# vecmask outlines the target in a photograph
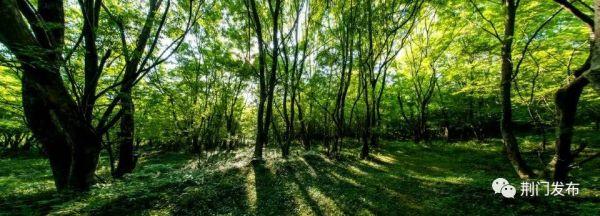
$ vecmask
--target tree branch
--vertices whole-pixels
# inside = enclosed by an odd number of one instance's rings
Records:
[[[571,3],[566,0],[553,0],[557,3],[568,10],[574,15],[587,24],[589,28],[593,29],[594,27],[594,22],[593,18],[588,15],[584,13],[576,7]]]

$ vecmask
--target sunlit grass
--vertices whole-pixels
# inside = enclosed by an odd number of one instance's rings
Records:
[[[314,199],[317,203],[319,207],[330,213],[340,213],[343,212],[339,209],[334,200],[333,200],[329,197],[323,193],[316,187],[309,187],[308,191],[310,198],[310,199]]]
[[[255,183],[256,185],[255,178],[255,174],[253,170],[250,170],[247,175],[246,180],[246,188],[247,200],[250,208],[250,212],[256,212],[257,202],[257,197]]]
[[[400,214],[439,215],[570,214],[593,215],[597,213],[600,194],[598,161],[593,161],[573,171],[573,180],[581,184],[580,193],[577,197],[557,197],[520,198],[513,200],[505,200],[492,193],[489,185],[494,178],[503,177],[516,184],[520,182],[502,152],[502,144],[499,140],[476,141],[448,143],[435,141],[426,145],[409,142],[382,141],[382,147],[374,150],[370,160],[358,160],[359,145],[353,142],[345,144],[341,159],[337,161],[324,156],[319,148],[306,152],[295,148],[290,159],[281,159],[277,148],[268,148],[265,155],[266,164],[253,166],[250,162],[253,148],[248,147],[225,153],[200,156],[175,153],[145,153],[140,160],[136,172],[117,182],[109,178],[109,170],[104,156],[98,173],[108,182],[98,184],[88,193],[75,196],[55,195],[50,171],[46,160],[38,157],[0,159],[0,214],[59,214],[100,214],[117,215],[124,214],[165,215],[210,215],[214,214],[243,215],[393,215]],[[523,155],[530,161],[536,159],[535,147],[540,143],[538,137],[521,137]],[[598,146],[591,145],[587,151],[597,151]]]

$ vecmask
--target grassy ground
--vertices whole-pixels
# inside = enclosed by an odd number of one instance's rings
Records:
[[[33,214],[69,215],[73,214],[110,215],[132,214],[137,215],[211,215],[215,214],[246,215],[466,215],[597,215],[600,210],[599,160],[592,161],[573,171],[573,181],[580,183],[580,194],[575,197],[547,197],[527,198],[518,196],[514,199],[505,199],[491,190],[491,183],[495,178],[504,177],[519,189],[520,181],[502,154],[501,142],[494,140],[483,143],[470,142],[417,144],[409,142],[383,142],[382,147],[375,152],[372,159],[367,161],[356,159],[358,146],[346,147],[341,161],[331,161],[317,150],[306,153],[296,149],[289,160],[280,159],[274,149],[267,150],[267,164],[251,166],[249,148],[200,160],[186,154],[148,154],[143,157],[136,172],[121,181],[108,180],[95,186],[89,193],[81,195],[58,195],[53,192],[53,185],[48,165],[45,159],[30,157],[0,159],[0,215]],[[539,161],[533,150],[539,141],[534,137],[520,139],[529,162]],[[102,178],[107,179],[108,169],[102,166],[99,173]]]

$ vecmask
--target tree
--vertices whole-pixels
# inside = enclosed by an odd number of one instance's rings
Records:
[[[501,126],[502,136],[507,155],[513,166],[521,178],[529,178],[534,175],[532,171],[526,164],[521,155],[517,141],[513,130],[511,90],[511,86],[513,78],[513,62],[512,53],[515,28],[516,13],[519,1],[509,0],[505,0],[503,1],[505,13],[504,34],[502,38],[502,62],[501,75],[502,115]]]
[[[118,17],[110,12],[108,8],[104,6],[105,11],[116,24],[119,30],[121,41],[121,50],[124,60],[124,72],[123,79],[120,84],[119,94],[121,111],[119,139],[120,143],[119,148],[119,161],[115,174],[116,177],[122,177],[124,174],[132,172],[135,166],[135,157],[133,152],[134,144],[134,133],[135,129],[134,118],[134,105],[132,97],[132,91],[135,84],[145,75],[172,55],[180,46],[184,40],[191,26],[198,18],[200,3],[196,9],[193,3],[189,2],[186,10],[188,14],[185,26],[182,33],[173,40],[159,55],[155,56],[155,50],[159,49],[158,44],[161,36],[163,36],[168,13],[171,9],[171,0],[166,0],[162,14],[157,19],[158,12],[163,4],[163,0],[150,0],[148,3],[148,10],[141,29],[135,40],[135,44],[130,52],[127,40],[130,36],[126,32],[124,21],[122,16]],[[152,61],[153,56],[156,60]]]
[[[255,0],[249,0],[245,2],[248,13],[248,16],[252,21],[258,43],[259,59],[258,66],[259,90],[259,95],[257,119],[257,130],[254,157],[254,161],[262,161],[263,149],[268,143],[269,128],[272,123],[273,111],[274,90],[277,83],[278,53],[279,49],[278,34],[279,15],[281,10],[281,0],[277,0],[273,3],[271,0],[267,0],[268,4],[269,14],[272,21],[272,39],[271,66],[270,70],[266,70],[266,65],[267,47],[265,47],[263,35],[263,29],[259,9],[256,4]]]
[[[336,128],[335,140],[329,154],[335,158],[339,153],[345,133],[346,124],[345,119],[345,111],[346,99],[350,85],[351,85],[354,63],[354,54],[353,56],[356,34],[356,18],[358,7],[353,0],[349,2],[344,1],[341,2],[340,17],[338,21],[339,29],[334,34],[338,40],[338,52],[341,53],[341,62],[334,62],[341,65],[339,76],[337,91],[333,115],[332,118],[335,124]]]
[[[99,81],[105,69],[111,65],[108,61],[115,47],[107,46],[102,48],[98,47],[101,16],[101,7],[111,17],[110,10],[101,0],[78,2],[83,15],[81,33],[71,49],[65,49],[65,6],[62,1],[48,0],[39,1],[36,9],[27,0],[2,0],[2,16],[7,18],[0,31],[0,42],[7,47],[18,60],[20,68],[23,72],[22,85],[23,105],[29,128],[41,143],[48,154],[54,176],[55,184],[58,190],[72,189],[77,190],[87,190],[94,182],[94,176],[102,144],[102,137],[112,126],[116,124],[126,109],[122,109],[115,113],[114,109],[124,96],[109,97],[109,102],[101,112],[95,113],[96,102],[107,93],[123,83],[128,83],[132,86],[139,81],[136,77],[126,77],[105,88],[100,89]],[[76,73],[68,64],[83,40],[84,73],[83,88],[78,83]],[[138,72],[144,75],[153,67],[164,61],[166,56],[160,55],[156,61],[146,67],[144,66],[149,57],[145,58]],[[127,49],[126,37],[122,34],[123,50]],[[65,83],[62,77],[67,77],[70,89]],[[179,44],[183,37],[174,40],[174,44]],[[9,29],[20,28],[16,34]],[[149,15],[147,19],[154,20],[154,15]],[[154,43],[159,39],[156,35]],[[128,155],[126,149],[123,154]]]
[[[399,52],[404,45],[404,41],[413,29],[415,19],[424,3],[424,1],[411,1],[406,3],[397,1],[385,2],[379,2],[367,1],[359,7],[364,11],[359,12],[358,37],[358,60],[360,65],[359,70],[360,84],[364,95],[365,113],[362,138],[363,142],[360,158],[364,158],[368,157],[369,151],[369,146],[377,146],[378,135],[377,131],[380,117],[380,112],[379,108],[381,100],[386,84],[389,65]]]
[[[281,144],[282,157],[287,158],[289,155],[289,151],[294,134],[294,126],[296,114],[296,99],[299,93],[299,89],[300,81],[304,72],[305,61],[308,56],[308,48],[310,39],[308,34],[311,26],[311,18],[309,1],[299,1],[289,7],[290,12],[291,24],[289,31],[284,35],[285,30],[283,25],[285,21],[282,24],[279,31],[282,42],[281,47],[281,55],[283,67],[280,71],[283,71],[283,85],[282,108],[282,113],[285,125],[284,140]],[[300,20],[300,16],[303,10],[307,11],[305,20]],[[300,22],[304,22],[303,36],[300,34]],[[301,36],[305,41],[299,40]],[[281,20],[285,20],[284,15]],[[291,49],[292,53],[287,49]]]
[[[20,62],[20,67],[23,71],[22,85],[23,105],[29,128],[41,143],[47,151],[54,176],[55,184],[58,190],[70,189],[85,190],[94,182],[93,178],[97,163],[101,145],[101,137],[99,131],[91,125],[91,120],[80,112],[81,108],[71,96],[65,86],[61,76],[60,69],[64,60],[62,54],[64,47],[64,34],[65,26],[63,2],[59,0],[39,0],[37,11],[26,1],[2,0],[0,4],[0,16],[3,21],[0,25],[0,42],[8,48]]]
[[[557,136],[555,144],[555,155],[550,165],[553,170],[552,178],[556,181],[564,182],[567,178],[570,167],[576,156],[586,147],[582,146],[576,151],[572,153],[571,147],[576,114],[579,100],[584,88],[590,83],[589,76],[591,69],[594,65],[596,60],[596,54],[597,38],[590,43],[590,53],[587,61],[572,73],[575,79],[556,91],[555,98],[555,103],[558,111],[559,123],[557,132]],[[586,24],[594,34],[598,34],[594,24],[594,20],[576,7],[567,1],[561,0],[554,0],[568,10]]]
[[[541,23],[533,33],[526,41],[521,51],[520,58],[513,59],[512,54],[513,41],[515,37],[516,12],[519,5],[520,1],[516,1],[504,0],[505,15],[505,23],[504,34],[501,38],[492,21],[484,16],[481,10],[471,1],[477,12],[492,28],[492,30],[485,30],[499,40],[502,45],[502,74],[501,78],[502,114],[501,131],[507,155],[513,166],[521,178],[529,178],[535,175],[521,155],[516,138],[513,131],[514,127],[512,116],[512,101],[511,94],[512,84],[519,73],[523,61],[527,54],[533,40],[538,36],[541,31],[562,9],[558,10],[545,21]],[[589,59],[579,69],[573,71],[573,75],[577,78],[565,86],[560,88],[555,95],[555,102],[559,118],[556,146],[556,154],[550,165],[553,169],[553,178],[558,181],[564,181],[569,166],[572,162],[575,155],[583,149],[581,148],[572,153],[570,149],[577,105],[584,86],[590,81],[580,76],[589,69]],[[556,2],[589,25],[593,27],[593,21],[586,14],[582,12],[574,5],[566,1],[556,0]]]
[[[440,67],[444,64],[442,57],[446,54],[446,51],[454,40],[458,28],[447,23],[437,23],[429,18],[438,16],[435,8],[429,8],[424,10],[424,17],[428,19],[419,20],[414,32],[409,36],[407,44],[408,48],[405,52],[404,67],[407,72],[406,74],[401,74],[396,82],[408,82],[404,85],[409,87],[411,93],[397,96],[400,107],[400,112],[407,126],[412,126],[413,140],[418,142],[424,139],[428,139],[428,129],[427,124],[429,116],[429,106],[432,102],[435,91],[438,86],[438,81],[441,77]],[[406,102],[405,95],[409,98],[409,103]],[[442,29],[442,25],[448,26]],[[404,107],[406,103],[408,107]]]

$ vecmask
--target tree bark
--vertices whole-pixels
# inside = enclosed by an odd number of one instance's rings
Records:
[[[134,170],[135,166],[134,145],[133,146],[135,129],[134,116],[134,104],[131,95],[131,88],[127,89],[121,89],[121,108],[123,113],[121,117],[120,123],[119,142],[120,140],[119,151],[119,160],[115,174],[115,177],[120,178],[126,173],[130,173]]]
[[[308,131],[304,117],[304,115],[302,107],[299,101],[298,100],[300,99],[296,99],[296,104],[298,111],[298,119],[300,123],[300,127],[301,131],[300,133],[302,140],[303,145],[305,150],[309,151],[311,147],[311,143],[310,136],[308,135]]]
[[[16,57],[20,61],[23,72],[22,83],[22,90],[23,106],[28,125],[34,135],[42,144],[48,154],[55,182],[56,188],[60,191],[68,189],[79,190],[87,190],[93,184],[96,167],[100,150],[101,140],[94,129],[80,112],[76,104],[65,87],[60,74],[61,61],[60,56],[64,42],[64,17],[63,2],[59,0],[38,1],[41,20],[33,16],[27,16],[34,32],[29,32],[28,27],[14,0],[0,0],[0,33],[0,42],[6,46]],[[47,30],[35,30],[40,23],[47,24],[52,23],[54,28]]]
[[[555,142],[556,151],[553,168],[554,168],[553,177],[554,181],[564,182],[567,178],[568,173],[570,168],[569,167],[573,160],[574,159],[571,153],[571,149],[572,139],[577,108],[578,103],[584,87],[590,82],[586,79],[577,79],[577,80],[557,91],[555,97],[555,102],[559,116],[559,124],[556,143]]]
[[[257,117],[256,140],[253,158],[254,161],[259,161],[263,160],[263,149],[266,144],[268,136],[268,131],[265,131],[265,125],[268,125],[269,123],[265,123],[264,117],[265,111],[265,103],[267,99],[267,86],[265,73],[266,57],[266,51],[264,47],[264,40],[263,38],[261,21],[259,15],[259,13],[257,9],[255,0],[247,0],[246,5],[248,13],[249,18],[253,25],[257,40],[259,53],[258,73],[259,83],[259,97],[257,113]]]
[[[600,93],[600,0],[594,0],[594,10],[595,8],[594,18],[592,23],[593,27],[594,38],[592,42],[592,58],[590,71],[584,75],[590,83],[593,88],[596,92],[596,93]],[[579,18],[587,17],[590,19],[588,15],[584,15]]]
[[[552,178],[556,181],[564,182],[567,179],[570,166],[574,159],[575,155],[570,150],[571,146],[577,107],[579,100],[585,86],[591,83],[594,87],[594,80],[598,79],[598,72],[600,57],[598,53],[600,49],[599,37],[600,33],[599,18],[598,13],[600,13],[598,9],[600,1],[596,0],[595,5],[596,10],[594,19],[582,12],[576,7],[567,1],[563,0],[554,0],[557,2],[586,24],[592,31],[594,35],[590,48],[590,55],[584,64],[580,68],[573,72],[575,78],[572,82],[558,90],[555,95],[555,101],[559,117],[559,125],[557,129],[557,138],[555,144],[555,156],[549,165],[553,170]]]
[[[154,25],[156,13],[162,2],[162,0],[152,0],[148,1],[149,7],[144,24],[137,39],[135,48],[132,53],[127,53],[123,47],[126,58],[124,77],[121,86],[120,95],[120,103],[122,115],[120,121],[120,126],[119,139],[120,143],[119,148],[119,162],[115,173],[115,177],[120,178],[125,174],[133,171],[136,165],[134,151],[135,125],[134,117],[135,111],[132,95],[133,88],[137,79],[140,75],[140,70],[143,66],[142,59],[150,37],[151,31]],[[147,55],[151,55],[153,53],[147,53]],[[126,44],[122,44],[122,46],[127,46]]]
[[[269,72],[269,79],[267,83],[268,89],[266,109],[263,136],[264,134],[264,138],[265,146],[268,142],[268,138],[269,130],[272,120],[273,116],[273,110],[274,92],[277,80],[277,74],[279,50],[278,33],[278,29],[279,17],[281,6],[281,0],[276,0],[274,11],[271,7],[271,3],[269,0],[269,7],[271,11],[272,20],[272,39],[273,37],[272,46],[272,53],[271,68]]]
[[[502,47],[501,87],[502,112],[501,127],[501,132],[506,153],[509,160],[520,177],[525,179],[533,177],[533,172],[522,158],[516,138],[513,131],[512,112],[511,89],[511,85],[513,78],[512,47],[515,28],[515,22],[517,6],[515,0],[504,0],[505,8],[505,25],[503,42]]]

